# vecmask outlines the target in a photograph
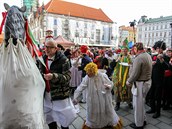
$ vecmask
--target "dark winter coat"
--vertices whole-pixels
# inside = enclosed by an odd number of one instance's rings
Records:
[[[71,72],[69,71],[70,67],[70,63],[67,57],[59,51],[60,52],[56,52],[54,61],[52,63],[50,66],[50,73],[53,73],[53,79],[49,81],[50,85],[50,89],[51,97],[52,100],[62,100],[69,97],[69,84],[71,77]],[[41,70],[44,75],[45,73],[45,66],[42,65]],[[46,55],[43,57],[44,61],[45,63],[47,58],[47,56]]]

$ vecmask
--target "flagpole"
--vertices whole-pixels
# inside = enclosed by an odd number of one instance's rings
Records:
[[[170,23],[171,29],[171,49],[172,47],[172,23]]]
[[[134,22],[128,22],[130,23],[130,27],[133,27],[134,39],[134,43],[136,43],[135,32],[135,30],[136,20],[132,21]]]

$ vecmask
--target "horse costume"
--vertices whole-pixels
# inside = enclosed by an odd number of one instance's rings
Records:
[[[8,11],[6,16],[5,27],[4,25],[5,31],[5,41],[0,47],[0,69],[1,73],[0,76],[0,129],[43,129],[44,124],[43,105],[43,97],[45,86],[44,81],[31,55],[28,50],[27,46],[25,44],[27,34],[25,29],[26,23],[23,13],[27,10],[25,6],[21,8],[14,6],[10,7],[8,4],[4,4],[6,10]]]

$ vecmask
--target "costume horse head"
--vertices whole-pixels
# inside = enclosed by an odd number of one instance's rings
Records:
[[[45,84],[41,74],[33,59],[33,57],[29,51],[27,47],[27,42],[29,42],[36,51],[36,45],[33,44],[31,37],[28,33],[28,23],[23,14],[27,8],[25,7],[19,8],[16,6],[9,7],[9,4],[4,4],[5,8],[8,12],[4,17],[5,24],[4,28],[5,30],[4,35],[5,33],[5,41],[0,47],[0,71],[4,71],[0,75],[0,129],[43,129],[44,124],[43,111],[43,97],[45,86]],[[28,36],[28,41],[26,40]]]
[[[14,6],[10,7],[8,4],[4,3],[4,6],[7,11],[7,13],[5,25],[5,38],[6,46],[10,43],[7,41],[11,38],[13,38],[13,44],[15,44],[16,46],[17,40],[18,38],[23,44],[25,41],[25,36],[26,38],[25,29],[25,22],[24,13],[26,10],[26,6],[24,6],[20,8],[16,6]]]

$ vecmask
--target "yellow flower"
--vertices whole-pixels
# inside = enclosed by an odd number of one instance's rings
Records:
[[[98,73],[98,69],[96,64],[92,62],[88,64],[87,64],[84,69],[86,72],[86,73],[90,73],[96,75]]]

